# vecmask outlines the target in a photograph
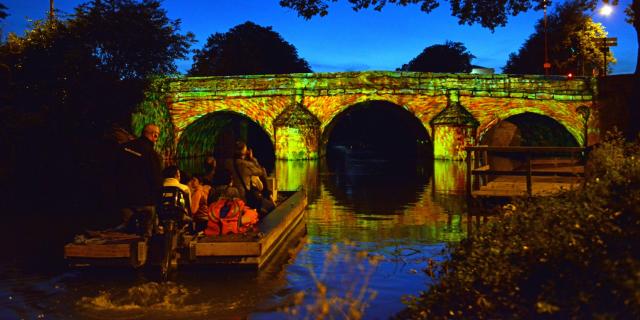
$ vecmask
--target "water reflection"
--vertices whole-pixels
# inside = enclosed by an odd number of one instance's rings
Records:
[[[309,197],[313,198],[317,197],[319,169],[319,160],[293,161],[277,160],[275,165],[276,169],[275,175],[277,183],[277,190],[297,190],[302,187],[306,189]]]

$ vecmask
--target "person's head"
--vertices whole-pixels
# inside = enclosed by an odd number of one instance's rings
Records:
[[[247,152],[247,146],[245,142],[238,140],[236,143],[234,153],[234,158],[244,158]]]
[[[232,186],[229,186],[222,192],[221,197],[224,198],[232,199],[234,198],[238,198],[240,197],[239,192],[236,188]]]
[[[216,170],[216,161],[214,157],[212,156],[208,156],[205,161],[204,166],[204,168],[205,174],[209,174]]]
[[[160,129],[156,124],[150,123],[151,124],[146,124],[143,129],[142,135],[155,144],[157,141],[159,137],[160,133]]]
[[[180,180],[180,171],[177,165],[172,165],[167,167],[163,170],[163,176],[165,179],[168,178],[175,178],[179,180]]]
[[[194,190],[202,186],[202,181],[204,180],[200,177],[196,175],[193,175],[189,180],[187,184],[192,190]]]

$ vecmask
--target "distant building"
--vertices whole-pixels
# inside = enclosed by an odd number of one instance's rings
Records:
[[[487,68],[485,67],[472,65],[472,69],[470,73],[471,74],[494,74],[495,72],[494,68]]]

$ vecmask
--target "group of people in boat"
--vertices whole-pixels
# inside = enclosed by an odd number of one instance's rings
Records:
[[[122,143],[117,162],[119,205],[123,220],[116,230],[131,232],[135,230],[147,238],[159,231],[158,217],[166,216],[169,211],[182,213],[181,221],[189,225],[192,232],[208,235],[218,235],[230,233],[241,233],[248,230],[276,206],[267,182],[267,173],[254,156],[251,149],[242,141],[236,141],[232,158],[220,160],[221,166],[213,156],[206,157],[203,174],[190,175],[183,171],[177,165],[170,165],[163,169],[161,159],[154,147],[160,135],[160,126],[151,123],[144,126],[141,137]]]

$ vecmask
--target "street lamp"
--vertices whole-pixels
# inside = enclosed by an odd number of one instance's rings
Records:
[[[603,54],[603,76],[606,76],[607,72],[607,55],[609,51],[609,46],[617,46],[617,38],[609,38],[605,37],[601,39],[602,43],[601,42]],[[605,3],[598,11],[600,15],[609,17],[612,13],[613,9],[611,5]]]
[[[52,22],[55,18],[54,9],[54,0],[50,0],[49,3],[50,1],[49,17]]]
[[[548,61],[548,54],[547,33],[547,2],[548,1],[544,0],[543,4],[544,14],[544,62],[543,66],[545,73],[545,75],[549,75],[549,72],[551,65]]]
[[[613,7],[607,4],[602,4],[604,5],[600,8],[599,13],[600,15],[607,16],[611,15],[611,14],[613,11]]]

